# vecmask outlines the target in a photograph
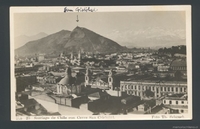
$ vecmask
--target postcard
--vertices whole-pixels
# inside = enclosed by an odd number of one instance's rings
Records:
[[[10,7],[10,64],[11,74],[10,78],[11,82],[11,121],[95,121],[106,120],[110,121],[115,120],[192,120],[192,51],[191,28],[191,5],[163,5],[161,6],[38,6]]]

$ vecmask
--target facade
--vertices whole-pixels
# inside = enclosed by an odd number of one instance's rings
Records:
[[[163,101],[164,106],[168,107],[170,110],[171,108],[170,112],[173,113],[182,113],[180,114],[185,113],[189,112],[188,111],[188,104],[187,95],[185,94],[172,94],[174,95],[169,95],[164,98]]]
[[[157,71],[169,71],[170,66],[166,65],[158,65],[157,67]]]
[[[125,92],[129,95],[133,95],[140,96],[142,98],[146,97],[144,92],[148,89],[151,90],[154,94],[154,98],[158,98],[167,94],[172,93],[187,93],[187,84],[185,83],[183,83],[170,82],[162,83],[151,82],[137,81],[139,82],[131,81],[121,81],[120,84],[120,90],[121,92]]]
[[[60,81],[57,85],[57,94],[61,95],[68,96],[72,94],[79,94],[81,91],[81,85],[76,85],[76,78],[72,77],[71,73],[71,69],[69,68],[66,69],[66,74],[64,78],[60,80]]]
[[[76,65],[75,64],[80,66],[81,64],[81,60],[82,58],[80,50],[76,59],[75,56],[74,57],[73,52],[71,53],[70,58],[70,62],[72,65]]]
[[[44,54],[39,54],[38,56],[38,60],[39,62],[44,60],[45,59]]]
[[[92,80],[91,75],[92,77],[92,73],[87,67],[85,77],[85,86],[90,86],[92,88],[96,88],[104,90],[106,90],[106,92],[112,96],[119,96],[117,97],[121,96],[121,92],[116,88],[120,85],[120,83],[119,79],[116,78],[114,74],[114,71],[112,70],[110,70],[107,78],[102,78],[98,77],[94,80]]]

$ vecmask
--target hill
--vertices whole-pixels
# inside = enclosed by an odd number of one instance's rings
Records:
[[[125,49],[117,43],[92,31],[85,28],[80,27],[76,27],[73,31],[63,30],[40,39],[26,43],[25,45],[15,50],[15,53],[19,55],[32,55],[38,53],[47,53],[45,54],[56,53],[66,52],[68,53],[72,52],[76,52],[80,50],[87,52],[98,52],[102,53],[111,52],[115,52]]]
[[[26,44],[27,42],[35,40],[40,39],[47,36],[47,34],[43,32],[41,32],[35,35],[30,36],[24,35],[22,35],[15,37],[14,41],[15,39],[15,47],[14,45],[15,49],[16,49]]]

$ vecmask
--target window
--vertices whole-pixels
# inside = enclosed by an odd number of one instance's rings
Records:
[[[181,110],[181,113],[184,113],[184,110]]]
[[[109,78],[109,82],[113,81],[112,80],[112,78]]]
[[[172,104],[172,101],[170,99],[169,104]]]
[[[183,104],[184,104],[184,101],[180,102]]]
[[[176,92],[178,92],[178,88],[176,86]]]
[[[164,91],[166,91],[166,87],[164,87]]]
[[[166,100],[164,100],[164,105],[166,102]]]
[[[170,91],[170,87],[168,87],[168,91]]]
[[[154,91],[154,87],[152,87],[152,91]]]
[[[184,88],[184,92],[186,92],[186,88]]]
[[[140,86],[138,86],[138,90],[140,90]]]
[[[180,92],[183,92],[182,87],[180,87]]]
[[[161,91],[163,91],[163,87],[161,87]]]
[[[178,104],[178,101],[176,101],[176,104]]]
[[[131,87],[132,91],[134,88],[133,84]]]
[[[172,86],[172,89],[171,87],[173,93],[174,89]]]

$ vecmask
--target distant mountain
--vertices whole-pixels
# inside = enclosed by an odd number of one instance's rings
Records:
[[[149,47],[153,48],[160,47],[169,47],[179,45],[186,45],[186,33],[184,29],[177,29],[177,30],[166,28],[152,27],[149,27],[145,28],[137,30],[126,30],[122,32],[116,30],[112,30],[114,31],[108,35],[107,36],[107,37],[115,39],[115,41],[116,41],[122,45],[129,47]]]
[[[15,37],[14,42],[15,40],[15,49],[20,47],[27,43],[27,42],[35,40],[40,39],[47,36],[47,34],[43,32],[41,32],[35,35],[31,36],[22,35]]]
[[[59,32],[50,35],[41,39],[35,40],[36,41],[31,41],[27,43],[23,46],[17,49],[16,49],[15,53],[19,55],[31,55],[37,53],[47,53],[45,54],[53,53],[70,52],[76,52],[80,50],[88,52],[115,52],[125,49],[117,43],[92,31],[85,28],[80,27],[76,27],[73,31],[63,30]]]

